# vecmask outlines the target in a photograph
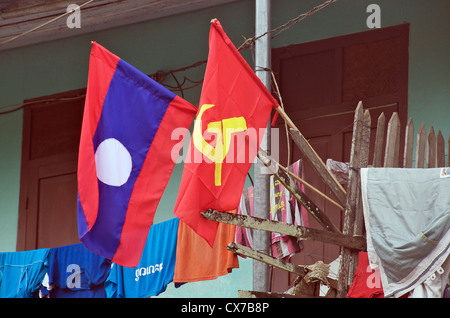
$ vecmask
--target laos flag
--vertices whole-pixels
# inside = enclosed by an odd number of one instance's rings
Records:
[[[134,267],[138,264],[159,202],[171,175],[176,159],[172,159],[173,151],[180,142],[178,132],[176,140],[171,140],[172,131],[180,127],[187,131],[197,110],[194,106],[176,95],[98,44],[93,42],[90,56],[88,82],[79,148],[78,171],[78,229],[80,239],[88,249],[101,255],[122,266]]]

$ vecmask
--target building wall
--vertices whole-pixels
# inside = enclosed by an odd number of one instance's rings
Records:
[[[245,37],[254,36],[254,1],[244,0],[232,4],[85,35],[47,43],[0,52],[0,111],[5,107],[22,103],[24,99],[38,97],[79,88],[86,87],[90,41],[95,40],[128,62],[147,74],[179,68],[207,58],[209,21],[216,16],[236,46],[242,44]],[[273,47],[279,47],[368,30],[366,20],[370,13],[366,12],[367,6],[373,2],[381,7],[381,26],[385,27],[408,22],[410,26],[409,91],[409,114],[416,124],[416,132],[420,123],[424,123],[427,129],[432,125],[448,137],[450,133],[448,121],[450,117],[450,77],[448,73],[450,66],[450,20],[447,15],[450,10],[450,2],[446,0],[341,0],[316,14],[308,18],[284,32],[273,40]],[[14,251],[16,245],[20,176],[22,125],[22,111],[0,115],[0,222],[0,251]],[[326,0],[291,1],[287,0],[272,0],[272,26],[276,27]],[[242,268],[214,282],[221,284],[223,292],[217,292],[217,296],[237,294],[237,289],[251,289],[251,260],[241,260]],[[172,211],[182,171],[182,164],[177,164],[154,221],[160,222],[174,217]],[[196,80],[202,79],[204,65],[180,74]],[[200,87],[185,92],[185,98],[194,104],[198,103]],[[201,295],[200,290],[209,288],[198,288],[196,293],[186,291],[186,287],[171,291],[166,295]],[[242,53],[253,67],[251,53],[249,49]],[[207,287],[211,282],[199,283]]]
[[[366,12],[368,5],[373,4],[379,4],[381,11],[381,28],[410,22],[409,75],[409,115],[416,124],[416,132],[420,123],[424,123],[427,129],[432,125],[443,132],[444,137],[450,135],[450,126],[447,121],[450,116],[450,78],[447,73],[450,68],[450,61],[448,57],[450,53],[450,21],[447,16],[450,9],[450,2],[443,0],[357,0],[340,0],[317,14],[303,21],[273,40],[273,47],[279,47],[368,30],[366,21],[370,14]],[[272,22],[274,27],[281,25],[286,22],[286,18],[296,16],[298,12],[306,12],[307,8],[322,3],[322,1],[309,1],[283,1],[283,5],[276,5],[277,1],[273,1]]]

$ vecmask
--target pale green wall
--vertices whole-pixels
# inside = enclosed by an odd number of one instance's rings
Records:
[[[22,132],[21,119],[22,113],[18,112],[8,115],[0,116],[0,209],[0,250],[15,250],[17,233],[20,180],[21,152]]]
[[[368,4],[378,4],[381,9],[381,28],[410,22],[409,61],[409,75],[408,114],[416,124],[416,132],[420,123],[424,123],[427,129],[432,125],[443,132],[444,137],[450,135],[450,74],[450,20],[448,16],[450,12],[450,1],[442,0],[342,0],[300,23],[292,31],[292,28],[273,40],[273,47],[279,47],[352,33],[367,31],[366,19],[370,14],[365,12]],[[273,27],[283,24],[288,16],[294,17],[299,12],[303,12],[299,8],[311,7],[324,1],[283,1],[283,7],[277,5],[275,0],[273,8]],[[291,16],[284,14],[280,11],[292,12]]]
[[[95,40],[147,74],[186,66],[207,58],[209,22],[214,17],[219,18],[225,30],[236,46],[242,44],[245,37],[254,36],[254,1],[246,0],[233,4],[86,35],[7,51],[0,53],[0,108],[20,103],[25,99],[53,94],[86,86],[90,41]],[[368,4],[375,3],[380,5],[382,27],[410,22],[409,99],[409,114],[416,123],[424,123],[427,128],[431,125],[442,130],[444,136],[450,136],[450,107],[449,103],[450,91],[450,36],[450,20],[448,16],[450,9],[450,0],[341,0],[317,14],[299,23],[273,40],[273,47],[279,47],[368,30],[366,23]],[[0,117],[0,251],[15,251],[17,231],[17,215],[19,192],[22,122],[22,111]],[[325,0],[272,0],[272,26],[276,27],[319,4]],[[214,283],[225,287],[215,295],[227,295],[236,293],[236,289],[251,289],[251,267],[247,259],[241,269]],[[173,217],[172,210],[183,166],[177,164],[154,221],[160,222]],[[178,291],[172,289],[168,295],[201,295],[200,290],[213,288],[208,283],[199,286],[194,294],[184,286]],[[186,73],[191,78],[197,80],[203,76],[204,67],[199,67]],[[187,92],[185,97],[194,104],[198,103],[199,88]],[[250,51],[245,51],[244,55],[252,66]]]
[[[410,23],[409,55],[408,116],[412,118],[415,124],[415,133],[422,122],[427,130],[433,125],[436,132],[440,129],[445,139],[450,136],[450,57],[450,20],[448,16],[450,12],[450,1],[445,0],[341,0],[321,11],[317,15],[310,17],[274,39],[272,43],[273,47],[281,47],[293,44],[306,42],[368,30],[366,20],[369,15],[366,11],[368,4],[379,4],[381,11],[381,27],[387,27],[406,23]],[[299,1],[282,1],[274,0],[272,8],[272,22],[274,27],[284,24],[287,20],[295,17],[300,12],[305,12],[310,8],[324,2],[311,0]]]

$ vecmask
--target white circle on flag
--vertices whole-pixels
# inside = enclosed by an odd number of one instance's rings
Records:
[[[129,152],[121,142],[114,138],[108,138],[101,142],[97,148],[95,155],[96,171],[98,179],[105,184],[118,187],[126,183],[131,173],[132,165],[132,159]]]

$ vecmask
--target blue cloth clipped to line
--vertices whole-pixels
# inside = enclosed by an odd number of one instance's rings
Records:
[[[37,249],[37,250],[14,252],[10,252],[0,253],[0,298],[33,298],[38,297],[40,286],[47,270],[49,249]]]
[[[43,287],[41,290],[44,295],[49,294],[49,298],[105,298],[106,294],[104,284],[110,272],[111,266],[111,261],[89,250],[81,243],[66,246],[54,248],[50,248],[48,272],[48,288]]]
[[[141,258],[137,267],[126,267],[113,263],[110,274],[105,283],[107,297],[112,298],[139,298],[155,296],[164,291],[169,283],[173,281],[176,256],[177,236],[179,220],[178,217],[170,220],[152,225],[150,229],[144,249]]]

